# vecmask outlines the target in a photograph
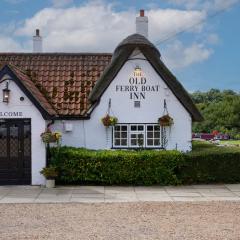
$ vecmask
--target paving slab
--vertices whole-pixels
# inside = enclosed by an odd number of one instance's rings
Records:
[[[240,201],[240,184],[215,184],[210,184],[208,185],[171,186],[135,186],[137,187],[131,186],[60,186],[53,189],[49,189],[39,186],[0,186],[0,203],[50,203],[85,202],[129,202],[158,201],[160,202],[165,201],[184,201],[188,202],[203,201]]]
[[[230,190],[233,191],[240,191],[240,184],[225,184],[225,187]]]

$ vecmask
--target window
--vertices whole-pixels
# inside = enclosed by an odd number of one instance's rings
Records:
[[[147,125],[147,135],[146,139],[147,147],[160,147],[160,126],[158,125]]]
[[[118,148],[142,148],[140,147],[149,148],[161,148],[161,127],[157,124],[117,124],[113,129],[113,147]]]
[[[145,126],[143,125],[130,125],[130,147],[141,147],[145,146],[145,137],[144,139],[145,131]]]
[[[128,145],[128,125],[118,125],[114,127],[114,143],[113,145],[117,147],[127,147]]]

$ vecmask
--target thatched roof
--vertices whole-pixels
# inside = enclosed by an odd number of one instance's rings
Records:
[[[203,117],[202,116],[194,104],[191,98],[187,92],[181,84],[165,65],[160,58],[160,53],[156,47],[147,39],[143,36],[138,34],[133,34],[122,41],[117,47],[113,55],[112,60],[108,66],[104,71],[101,77],[97,82],[89,96],[89,100],[93,103],[99,101],[102,95],[107,88],[113,80],[124,64],[128,59],[132,52],[137,48],[141,51],[152,66],[173,93],[182,104],[192,117],[193,121],[202,121]]]

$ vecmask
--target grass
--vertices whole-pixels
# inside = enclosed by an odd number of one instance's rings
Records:
[[[240,140],[221,140],[220,142],[221,144],[225,144],[234,145],[232,146],[236,145],[240,146]]]
[[[240,152],[240,148],[235,146],[234,145],[230,147],[228,146],[218,146],[212,143],[210,143],[206,141],[193,141],[192,147],[192,152],[188,153],[191,154],[208,153],[212,152],[213,153],[218,153],[235,152]]]

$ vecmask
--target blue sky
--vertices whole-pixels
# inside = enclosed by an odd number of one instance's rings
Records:
[[[140,9],[145,9],[149,19],[149,39],[159,47],[163,60],[166,64],[189,91],[206,90],[212,88],[240,90],[240,29],[239,25],[240,19],[240,0],[168,0],[148,1],[138,0],[106,1],[102,0],[94,1],[68,0],[0,0],[0,26],[2,30],[0,34],[0,51],[17,52],[29,52],[32,48],[31,38],[36,28],[40,28],[44,41],[44,50],[54,52],[58,51],[65,52],[112,52],[119,42],[128,35],[135,32],[135,17]],[[167,41],[161,41],[170,37]],[[183,31],[181,35],[176,34]],[[216,17],[209,17],[216,14]]]

